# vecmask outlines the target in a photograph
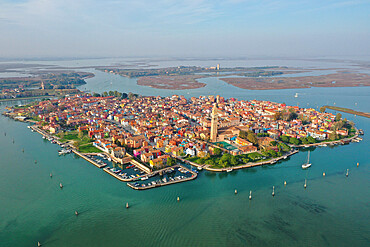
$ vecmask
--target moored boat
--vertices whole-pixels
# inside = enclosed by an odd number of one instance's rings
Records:
[[[308,151],[308,158],[306,163],[302,164],[302,169],[306,169],[310,167],[312,165],[309,161],[310,155],[310,151]]]

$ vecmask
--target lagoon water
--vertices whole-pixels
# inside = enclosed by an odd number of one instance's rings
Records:
[[[350,246],[368,246],[370,242],[370,173],[369,144],[370,119],[343,114],[366,132],[362,142],[342,146],[317,148],[311,152],[312,167],[304,171],[300,166],[307,157],[307,151],[303,150],[285,161],[272,165],[226,173],[214,173],[201,171],[198,178],[193,181],[145,191],[135,191],[82,159],[74,155],[58,156],[58,146],[43,140],[39,134],[30,131],[25,123],[16,122],[0,115],[0,246],[36,246],[38,240],[45,246],[57,247],[66,246]],[[341,106],[369,112],[370,98],[370,88],[322,88],[254,91],[235,88],[215,78],[202,79],[208,85],[200,89],[178,91],[160,90],[136,85],[136,80],[94,71],[97,75],[82,87],[95,92],[110,90],[139,93],[143,95],[163,95],[181,94],[187,97],[214,94],[241,99],[262,99],[307,107],[319,107],[326,104]],[[27,102],[0,102],[0,111],[4,111],[5,106]],[[275,186],[275,197],[271,196],[272,186]],[[306,178],[308,186],[306,190],[302,187]],[[253,200],[247,200],[251,189]],[[128,209],[124,208],[127,201],[132,206]],[[64,186],[63,190],[58,187],[61,181]],[[74,210],[79,211],[79,216],[75,217]],[[298,98],[293,97],[296,92],[300,93]],[[344,175],[349,168],[349,178]],[[238,194],[234,195],[234,189],[238,189]],[[287,180],[287,186],[282,185]],[[177,196],[181,199],[178,203]]]

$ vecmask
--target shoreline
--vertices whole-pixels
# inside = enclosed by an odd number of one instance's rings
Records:
[[[207,165],[201,165],[191,161],[185,159],[179,158],[180,160],[193,166],[195,166],[204,169],[208,171],[219,172],[230,172],[234,170],[245,169],[243,168],[248,168],[270,164],[273,164],[279,161],[295,154],[299,152],[299,150],[293,150],[282,156],[264,161],[253,163],[250,162],[242,165],[232,167],[220,168],[214,168],[210,167]],[[231,171],[227,171],[230,170],[231,168]]]
[[[362,116],[365,117],[370,118],[370,113],[362,112],[353,110],[348,108],[332,106],[324,105],[326,106],[322,106],[324,107],[331,110],[338,111],[354,115]]]
[[[230,172],[234,170],[236,170],[253,167],[266,165],[270,164],[274,164],[279,161],[284,160],[290,156],[291,156],[299,152],[299,150],[297,149],[293,149],[287,153],[282,156],[274,158],[264,161],[262,161],[254,163],[250,162],[242,165],[232,167],[218,168],[213,168],[208,166],[210,165],[203,165],[184,159],[180,157],[175,157],[185,163],[198,168],[204,169],[208,171],[219,172]],[[315,147],[323,145],[334,145],[341,144],[350,143],[353,139],[358,138],[359,134],[357,130],[356,129],[356,134],[353,136],[349,138],[344,138],[339,140],[309,144],[301,145],[294,145],[290,144],[289,146],[293,148],[302,148]]]
[[[14,101],[21,100],[39,99],[46,98],[51,98],[56,97],[58,96],[48,95],[44,95],[46,96],[42,96],[28,97],[13,98],[7,99],[0,99],[0,102]]]

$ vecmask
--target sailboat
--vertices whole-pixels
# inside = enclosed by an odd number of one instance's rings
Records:
[[[309,161],[310,155],[310,151],[308,151],[308,158],[306,163],[302,164],[302,169],[304,169],[308,168],[312,165]]]
[[[296,93],[294,97],[297,98],[298,97],[298,93]]]

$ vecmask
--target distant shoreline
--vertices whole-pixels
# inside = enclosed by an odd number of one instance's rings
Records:
[[[324,106],[325,108],[333,110],[347,113],[355,115],[357,115],[365,117],[370,118],[370,113],[362,112],[353,110],[348,108],[332,106],[326,106],[328,105]]]
[[[48,95],[44,95],[46,96],[42,96],[28,97],[13,98],[9,99],[0,99],[0,102],[14,101],[21,100],[35,99],[46,98],[52,98],[57,96]]]

